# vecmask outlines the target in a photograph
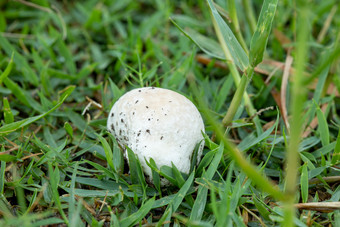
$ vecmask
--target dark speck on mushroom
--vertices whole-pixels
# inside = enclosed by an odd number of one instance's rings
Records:
[[[112,123],[111,126],[112,131],[114,131],[114,125]]]
[[[151,134],[149,129],[147,129],[146,132],[147,133]]]
[[[173,101],[168,101],[171,103]]]
[[[122,130],[119,130],[119,135],[123,134],[122,133]]]
[[[114,115],[114,113],[111,113],[111,117],[115,116]]]
[[[135,112],[133,112],[133,115],[135,115]]]
[[[121,119],[121,122],[124,123],[124,121],[125,120]]]
[[[137,90],[140,92],[141,92],[141,90]]]
[[[148,118],[148,122],[149,121],[152,119]]]
[[[149,108],[147,105],[146,108]]]
[[[137,100],[136,99],[135,104],[137,104],[139,100]]]
[[[161,136],[160,139],[161,141],[163,138],[163,136]]]
[[[139,136],[140,136],[140,132],[136,135]]]

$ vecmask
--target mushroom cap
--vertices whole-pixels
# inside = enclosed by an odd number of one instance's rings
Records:
[[[204,133],[204,124],[201,115],[193,103],[183,95],[167,89],[150,87],[145,87],[130,91],[118,99],[111,109],[107,123],[107,127],[110,133],[114,135],[121,147],[127,146],[136,154],[139,159],[144,172],[152,183],[152,171],[147,165],[145,160],[153,159],[159,168],[164,165],[172,167],[172,162],[182,173],[189,173],[191,162],[191,158],[196,145],[200,143],[197,158],[197,164],[200,160],[204,144],[202,132]],[[166,181],[162,181],[163,185],[168,183]],[[125,150],[125,158],[128,154]]]

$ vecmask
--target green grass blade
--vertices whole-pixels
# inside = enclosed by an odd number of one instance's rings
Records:
[[[271,29],[273,20],[275,15],[276,9],[278,2],[278,0],[264,0],[260,14],[259,19],[257,23],[256,29],[251,40],[249,58],[251,66],[254,67],[258,65],[263,59],[263,55],[267,44]]]
[[[170,21],[187,37],[194,43],[204,52],[208,55],[215,58],[223,60],[227,59],[224,55],[223,51],[222,51],[219,43],[212,39],[202,35],[199,33],[189,28],[184,30],[181,26],[172,19],[170,17]]]
[[[308,186],[309,188],[308,179],[308,174],[307,163],[305,163],[302,167],[301,173],[300,184],[301,190],[302,202],[305,203],[307,202],[308,198]]]
[[[146,216],[149,211],[151,210],[153,205],[155,201],[155,199],[154,197],[152,198],[146,202],[143,206],[138,209],[138,211],[127,217],[122,220],[121,219],[120,226],[125,227],[132,226],[138,223],[142,218]]]
[[[0,47],[6,52],[8,56],[14,55],[13,58],[14,63],[20,68],[26,80],[33,84],[33,85],[38,86],[39,80],[37,76],[30,66],[26,59],[26,58],[19,54],[13,46],[13,45],[10,44],[7,39],[0,34]]]
[[[217,26],[217,27],[222,35],[225,43],[226,44],[231,55],[232,59],[237,66],[243,71],[248,68],[249,64],[249,60],[247,55],[238,41],[229,27],[224,21],[220,15],[219,14],[212,1],[213,0],[207,0],[210,9],[212,14],[213,21],[215,21]]]
[[[264,219],[269,220],[270,220],[270,216],[269,218],[270,213],[267,209],[266,207],[260,199],[258,199],[254,194],[253,197],[254,204],[256,207],[258,211]]]
[[[75,219],[73,218],[78,216],[75,212],[75,185],[77,173],[78,167],[79,162],[76,162],[76,164],[73,170],[73,172],[71,180],[70,190],[69,205],[68,210],[69,222],[72,223],[72,221]]]
[[[14,122],[10,124],[5,125],[0,128],[0,135],[5,135],[17,130],[18,129],[26,126],[42,118],[55,110],[62,105],[62,104],[70,94],[71,94],[75,87],[73,86],[69,86],[62,94],[58,102],[53,108],[46,112],[40,115],[33,117],[28,118],[20,121]]]
[[[97,134],[96,135],[99,139],[102,145],[105,152],[106,160],[108,164],[112,171],[115,171],[116,169],[113,163],[113,155],[110,145],[108,143],[101,135]]]
[[[9,104],[8,99],[4,97],[3,100],[3,106],[4,120],[6,124],[9,124],[14,122],[14,117]]]
[[[56,46],[60,52],[61,54],[65,59],[65,65],[69,73],[74,77],[76,76],[76,71],[77,71],[75,63],[73,59],[75,58],[73,56],[69,49],[61,38],[60,37],[56,43]]]
[[[182,175],[175,165],[172,163],[171,162],[172,166],[172,171],[175,178],[177,182],[176,182],[179,187],[182,187],[185,182],[185,181]]]
[[[203,213],[204,212],[207,200],[208,187],[204,185],[200,185],[198,190],[197,195],[195,202],[191,211],[190,218],[191,221],[199,221],[202,219]],[[223,144],[221,144],[210,165],[206,173],[205,171],[202,178],[206,180],[211,180],[215,173],[221,160],[223,153],[224,148]]]
[[[322,110],[318,107],[317,106],[316,114],[317,112],[318,126],[318,130],[321,140],[323,146],[327,146],[329,144],[330,138],[328,124],[325,116]]]
[[[55,203],[62,217],[66,224],[68,224],[68,220],[66,215],[64,211],[63,210],[60,199],[58,190],[59,186],[60,178],[60,172],[58,167],[56,165],[54,171],[52,165],[49,161],[48,166],[49,174],[50,184],[52,191],[52,196]]]
[[[194,178],[194,170],[190,175],[185,183],[182,187],[177,193],[171,201],[166,210],[161,218],[162,220],[166,221],[170,221],[172,213],[176,211],[186,195],[187,192],[191,186]],[[164,226],[169,226],[169,224],[165,224]],[[168,211],[171,209],[171,212]],[[163,217],[166,216],[166,218]]]
[[[13,59],[13,53],[11,59],[4,72],[0,74],[0,85],[2,85],[2,82],[7,78],[10,73],[12,69],[14,64]]]
[[[161,196],[162,193],[161,192],[160,177],[158,172],[151,168],[152,170],[152,174],[153,182],[155,187],[158,191]],[[154,160],[155,159],[150,158],[150,165],[157,167],[155,166],[157,166]],[[147,164],[147,161],[146,162]]]
[[[1,161],[0,176],[0,194],[3,195],[5,186],[5,175],[6,163],[5,161]]]
[[[334,152],[332,158],[332,162],[331,160],[332,165],[338,164],[340,161],[340,131],[339,129],[338,134],[335,147],[334,150]]]
[[[41,113],[45,111],[44,110],[42,106],[33,98],[29,95],[27,93],[24,89],[20,87],[17,83],[13,81],[9,78],[6,78],[4,81],[5,86],[9,89],[10,89],[14,96],[21,102],[26,106],[31,107],[35,110]]]
[[[135,154],[130,148],[126,147],[128,155],[129,165],[130,169],[130,173],[131,179],[133,184],[141,184],[144,189],[146,187],[146,183],[141,165],[138,158]]]

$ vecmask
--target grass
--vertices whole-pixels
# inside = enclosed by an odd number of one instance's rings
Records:
[[[41,226],[45,225],[92,226],[185,226],[340,226],[340,202],[340,134],[339,130],[340,88],[340,29],[339,4],[334,0],[313,3],[302,1],[250,0],[234,1],[168,1],[54,1],[38,0],[30,2],[19,0],[0,3],[0,210],[0,226]],[[129,166],[125,162],[117,142],[106,130],[107,115],[114,102],[127,91],[141,86],[155,86],[171,89],[183,94],[194,102],[203,116],[206,127],[204,155],[200,163],[187,175],[179,172],[175,166],[158,168],[152,158],[148,163],[153,172],[154,185],[146,183],[138,158],[129,150]],[[160,187],[160,177],[166,177],[173,185],[165,188]]]

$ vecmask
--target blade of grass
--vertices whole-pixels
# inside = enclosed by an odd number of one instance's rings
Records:
[[[329,144],[330,138],[329,130],[327,121],[325,116],[323,112],[317,104],[315,103],[317,109],[316,110],[318,122],[318,130],[321,140],[323,146],[327,146]]]
[[[170,221],[172,213],[176,211],[186,195],[187,192],[191,186],[192,183],[194,178],[194,172],[195,174],[194,170],[190,175],[185,183],[182,187],[177,193],[168,206],[161,219],[164,219],[164,221]],[[169,224],[164,224],[164,226],[169,226]],[[166,216],[166,218],[162,218],[165,216]],[[171,209],[171,212],[168,211]]]
[[[155,200],[154,196],[153,198],[149,199],[143,206],[138,209],[138,211],[127,217],[122,220],[121,219],[120,226],[125,227],[132,226],[138,223],[141,219],[147,215],[147,214],[151,209],[155,201]]]
[[[336,164],[340,163],[340,131],[339,129],[337,138],[336,143],[332,157],[332,162],[331,160],[332,165],[336,165]]]
[[[113,163],[113,155],[110,145],[108,143],[101,135],[97,134],[96,135],[99,139],[102,145],[105,152],[106,160],[109,166],[112,171],[116,171],[116,169]]]
[[[2,82],[7,78],[10,73],[12,69],[14,64],[13,59],[14,54],[12,54],[10,61],[6,68],[4,72],[1,73],[0,78],[0,85],[2,85]]]
[[[302,167],[300,180],[301,194],[302,199],[303,203],[306,203],[308,199],[308,186],[309,188],[308,181],[308,174],[307,163],[305,163]]]
[[[5,161],[1,161],[0,176],[0,194],[2,197],[4,192],[5,186],[4,188],[5,184],[5,175],[6,163]]]
[[[228,25],[227,25],[219,14],[212,1],[213,0],[207,0],[212,15],[214,26],[215,28],[223,39],[224,42],[230,54],[230,56],[226,56],[227,60],[231,60],[243,71],[247,69],[249,65],[249,60],[247,55],[236,38],[231,30]],[[220,39],[220,41],[221,42],[223,50],[225,48],[223,44],[222,44]],[[224,52],[226,52],[225,49]]]
[[[256,67],[263,60],[263,56],[265,49],[267,45],[268,39],[270,33],[276,10],[277,4],[278,4],[278,0],[264,0],[255,32],[252,37],[250,47],[249,59],[252,67]]]
[[[49,161],[48,166],[49,175],[51,190],[52,188],[52,196],[55,203],[65,223],[68,225],[69,222],[65,213],[63,210],[59,195],[58,188],[59,187],[60,175],[59,169],[56,165],[54,171],[52,165]]]
[[[55,110],[62,105],[62,104],[70,94],[71,94],[75,87],[74,86],[70,86],[66,88],[62,94],[58,102],[53,108],[46,112],[37,116],[28,118],[25,119],[20,121],[14,122],[10,124],[5,125],[0,128],[0,135],[4,136],[5,135],[17,130],[20,128],[24,127],[42,118]]]
[[[192,221],[199,221],[202,219],[203,213],[204,212],[207,200],[208,188],[206,185],[200,185],[198,189],[197,196],[194,204],[192,208],[189,220]],[[210,165],[207,171],[203,173],[203,179],[207,180],[211,180],[215,173],[221,160],[223,153],[224,148],[223,144],[221,144]]]
[[[74,222],[74,218],[77,217],[79,217],[75,211],[75,185],[77,173],[78,165],[80,163],[76,162],[76,164],[73,170],[72,179],[71,177],[70,193],[68,209],[69,222],[72,223]]]
[[[8,99],[4,97],[3,100],[3,106],[4,120],[6,124],[9,124],[14,122],[14,117],[9,104]]]
[[[7,88],[11,90],[12,94],[21,102],[26,106],[31,107],[35,110],[41,113],[45,112],[41,104],[39,103],[33,98],[29,95],[28,95],[26,91],[22,88],[15,82],[9,78],[5,78],[7,79],[4,79],[4,83]]]
[[[9,56],[13,55],[13,60],[16,65],[20,68],[26,80],[33,84],[33,85],[38,86],[39,80],[37,76],[30,66],[26,59],[26,58],[19,54],[16,50],[10,43],[7,39],[0,34],[0,46],[7,54]]]
[[[248,54],[248,50],[247,45],[241,33],[241,31],[238,18],[237,16],[237,12],[235,2],[235,0],[227,0],[228,9],[232,27],[234,31],[236,37],[240,43],[240,44],[246,53],[247,54]]]

